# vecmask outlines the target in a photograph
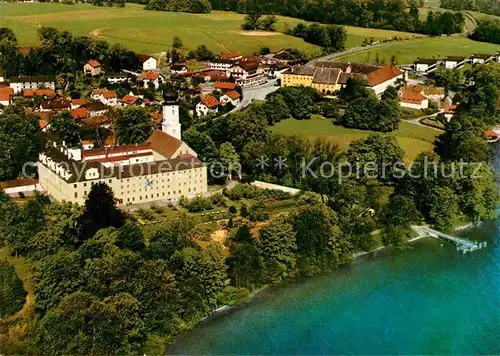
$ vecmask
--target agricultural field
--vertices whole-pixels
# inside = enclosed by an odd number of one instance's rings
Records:
[[[306,132],[308,136],[325,137],[330,139],[337,144],[340,150],[345,151],[351,142],[362,139],[377,132],[346,128],[341,126],[333,125],[331,120],[316,115],[310,120],[301,120],[289,119],[279,122],[272,128],[273,132],[285,135],[302,135]],[[434,147],[434,142],[439,131],[409,123],[402,121],[398,130],[392,133],[386,134],[395,136],[398,143],[405,152],[405,162],[412,162],[421,152],[428,151],[432,151]]]
[[[346,61],[368,62],[375,63],[377,60],[377,54],[380,63],[389,63],[392,56],[395,55],[397,64],[412,64],[417,57],[428,58],[435,58],[450,55],[460,55],[467,56],[473,53],[494,53],[500,50],[500,45],[474,41],[464,37],[454,36],[450,37],[444,37],[424,38],[392,43],[382,47],[350,55],[340,57],[339,60]]]
[[[320,52],[320,48],[297,38],[280,33],[302,21],[294,18],[278,17],[277,32],[245,31],[240,30],[244,15],[230,12],[214,11],[209,14],[196,14],[149,11],[144,10],[142,5],[127,3],[125,8],[117,8],[97,7],[87,4],[68,5],[51,3],[0,3],[0,25],[13,28],[21,46],[35,45],[38,41],[37,30],[42,26],[50,26],[70,31],[76,35],[91,35],[115,43],[120,43],[137,52],[156,53],[166,51],[171,45],[172,37],[176,35],[181,37],[186,49],[195,49],[198,45],[205,44],[214,52],[237,51],[252,53],[265,46],[269,47],[274,51],[289,47],[297,48],[312,54]],[[347,48],[360,46],[365,38],[372,37],[376,40],[394,37],[410,37],[414,34],[395,31],[347,27],[348,33]]]

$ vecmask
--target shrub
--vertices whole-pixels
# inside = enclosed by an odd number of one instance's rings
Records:
[[[201,196],[197,196],[197,197],[193,199],[187,203],[184,204],[184,207],[190,212],[199,212],[209,210],[213,209],[212,208],[212,203],[210,199],[205,198]]]
[[[258,202],[250,207],[248,214],[249,219],[252,221],[264,221],[268,219],[269,217],[269,213],[264,203],[262,202]]]
[[[259,199],[265,201],[280,200],[284,200],[292,198],[289,193],[278,190],[264,189],[258,188],[252,185],[248,184],[242,184],[240,183],[230,190],[223,191],[224,195],[230,199],[235,201],[243,199]]]
[[[231,214],[235,214],[237,213],[237,209],[236,206],[232,205],[230,206],[229,207],[229,213]]]
[[[22,308],[27,293],[24,289],[21,281],[17,275],[15,269],[6,261],[0,261],[0,281],[3,281],[0,284],[0,317],[3,317],[14,314]]]
[[[211,202],[212,204],[217,206],[224,207],[226,206],[226,200],[224,196],[220,193],[217,193],[211,196]]]
[[[151,208],[152,211],[157,214],[162,214],[164,212],[164,208],[160,206],[156,205],[152,205]]]
[[[154,214],[151,210],[147,210],[142,208],[140,208],[137,212],[140,217],[146,220],[153,220],[154,218]]]

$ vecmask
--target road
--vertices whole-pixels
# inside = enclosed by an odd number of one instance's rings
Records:
[[[428,128],[441,132],[445,131],[431,126],[425,125],[420,122],[420,120],[427,118],[436,117],[438,114],[443,113],[443,110],[441,110],[436,113],[433,114],[420,117],[411,120],[407,120],[406,122],[419,126],[425,127]]]
[[[265,100],[265,98],[268,94],[273,92],[279,89],[279,86],[276,86],[277,81],[277,79],[270,80],[265,84],[255,87],[248,88],[243,90],[243,97],[239,104],[230,112],[222,116],[239,111],[245,108],[251,104],[252,100],[256,99],[257,100]]]
[[[361,47],[356,47],[340,52],[338,52],[330,54],[317,58],[314,59],[307,63],[307,65],[314,65],[314,63],[321,61],[327,61],[340,57],[361,52],[368,51],[374,49],[386,47],[394,43],[391,43],[393,42],[389,43],[377,44],[374,45]]]

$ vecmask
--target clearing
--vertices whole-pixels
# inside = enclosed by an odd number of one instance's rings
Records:
[[[273,132],[285,135],[301,135],[325,137],[330,139],[338,145],[339,149],[343,151],[347,150],[351,142],[365,138],[371,134],[379,134],[395,136],[398,143],[405,152],[405,162],[409,163],[415,159],[421,152],[432,151],[434,147],[434,141],[439,132],[435,130],[428,128],[401,121],[399,129],[391,133],[385,133],[346,128],[342,126],[333,125],[331,120],[316,115],[310,120],[300,120],[290,119],[284,120],[276,124],[272,128]]]
[[[144,10],[142,5],[127,3],[125,8],[96,7],[89,4],[66,5],[58,3],[0,3],[0,18],[1,26],[12,28],[17,36],[20,46],[36,45],[38,41],[37,30],[43,26],[51,26],[59,29],[71,31],[75,35],[96,35],[112,43],[120,43],[134,51],[152,53],[164,52],[172,45],[172,36],[180,36],[186,49],[193,49],[205,43],[212,51],[240,51],[246,53],[258,52],[261,47],[268,47],[275,51],[285,48],[296,48],[312,54],[320,52],[320,48],[302,40],[282,33],[288,28],[293,28],[297,23],[306,21],[293,18],[278,16],[277,30],[282,32],[242,31],[240,26],[243,22],[244,15],[231,12],[215,11],[208,14],[196,14],[150,11]],[[395,37],[411,37],[416,34],[394,31],[362,28],[346,26],[348,33],[347,48],[360,46],[365,38],[372,37],[376,40]]]

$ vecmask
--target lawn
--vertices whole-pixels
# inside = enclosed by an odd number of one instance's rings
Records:
[[[376,63],[377,55],[381,63],[389,63],[392,55],[396,56],[397,63],[402,64],[412,64],[417,57],[428,58],[450,55],[460,55],[467,56],[473,53],[495,53],[500,49],[499,45],[475,41],[463,37],[455,36],[450,37],[442,37],[415,39],[408,41],[396,42],[380,48],[376,48],[365,52],[344,56],[339,60],[348,61],[369,62]]]
[[[331,120],[317,116],[313,116],[312,120],[301,120],[287,119],[276,124],[272,129],[274,132],[286,135],[301,135],[327,137],[336,143],[341,150],[346,150],[351,142],[364,138],[376,132],[345,128],[345,127],[333,125]],[[420,152],[433,150],[435,137],[439,132],[435,130],[402,121],[399,129],[392,133],[387,134],[395,136],[398,143],[405,152],[405,161],[410,162],[416,158]]]
[[[144,10],[142,5],[127,3],[125,8],[117,8],[97,7],[87,4],[68,5],[52,3],[0,3],[0,25],[12,28],[15,32],[21,46],[35,45],[38,41],[37,30],[42,26],[50,26],[70,31],[76,35],[92,35],[114,43],[120,43],[137,52],[156,53],[165,52],[170,48],[173,35],[180,36],[186,49],[193,49],[202,44],[206,45],[214,52],[239,51],[249,54],[253,53],[266,46],[274,51],[290,47],[297,48],[312,54],[320,52],[320,48],[307,43],[300,39],[277,32],[243,31],[239,28],[243,21],[244,15],[230,12],[214,11],[209,14],[196,14],[148,11]],[[403,32],[352,27],[346,27],[348,32],[347,47],[360,46],[365,38],[372,37],[377,40],[396,36],[401,37],[409,37],[413,35]],[[302,21],[298,19],[278,16],[277,31],[284,31]]]

